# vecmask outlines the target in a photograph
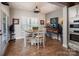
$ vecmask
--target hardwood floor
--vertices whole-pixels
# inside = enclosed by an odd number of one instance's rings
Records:
[[[16,40],[16,42],[14,42],[10,41],[9,45],[5,53],[5,56],[69,56],[78,55],[76,51],[75,53],[75,51],[71,49],[67,49],[62,46],[58,40],[54,39],[46,38],[47,39],[46,43],[46,47],[44,48],[40,47],[40,49],[38,49],[34,46],[29,46],[28,44],[28,46],[24,48],[23,45],[23,40],[21,39]]]

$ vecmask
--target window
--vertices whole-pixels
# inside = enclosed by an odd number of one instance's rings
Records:
[[[39,26],[39,22],[41,22],[35,17],[28,17],[30,18],[25,17],[24,19],[24,17],[20,20],[22,32],[24,32],[26,30],[32,29],[32,27],[36,27]]]

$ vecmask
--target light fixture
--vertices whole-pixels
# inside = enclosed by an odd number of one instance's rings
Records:
[[[1,4],[8,6],[9,6],[9,3],[7,2],[1,2]]]
[[[34,8],[34,13],[40,13],[40,10],[36,4],[35,10]]]

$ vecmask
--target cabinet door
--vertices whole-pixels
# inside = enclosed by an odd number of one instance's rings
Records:
[[[77,5],[77,17],[79,17],[79,5]]]
[[[77,9],[76,6],[72,6],[74,7],[70,7],[69,10],[69,18],[76,17],[77,13]]]

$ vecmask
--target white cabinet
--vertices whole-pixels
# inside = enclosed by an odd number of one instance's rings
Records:
[[[69,10],[69,18],[78,17],[79,17],[79,5],[74,5],[76,6],[69,7],[68,12]]]
[[[69,10],[69,18],[76,17],[77,12],[75,11],[77,10],[76,7],[77,6],[72,6],[74,7],[70,7]]]
[[[77,17],[79,17],[79,5],[77,5]]]

